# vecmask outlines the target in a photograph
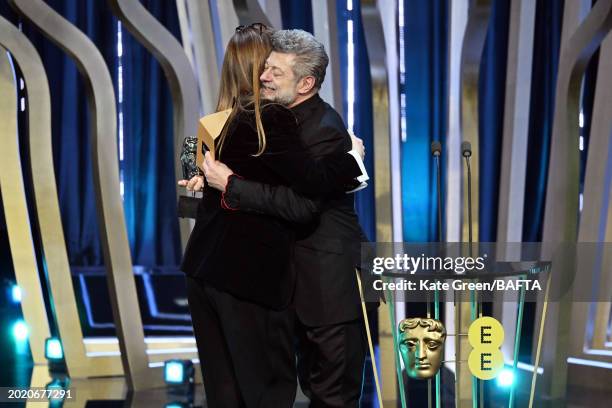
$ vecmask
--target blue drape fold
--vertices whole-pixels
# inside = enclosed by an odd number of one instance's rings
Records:
[[[347,94],[349,86],[353,87],[354,93],[353,118],[354,116],[353,133],[363,139],[367,152],[364,163],[370,177],[367,188],[355,193],[355,208],[363,231],[370,240],[376,240],[375,194],[374,161],[373,154],[374,148],[372,93],[369,61],[361,16],[360,2],[353,2],[353,9],[349,11],[346,7],[346,2],[338,1],[336,5],[337,9],[337,23],[339,47],[339,60],[331,63],[339,64],[343,94],[343,107],[345,122],[348,117],[348,101]],[[349,34],[348,30],[349,20],[352,21],[354,58],[353,63],[354,81],[352,85],[348,84],[348,71],[349,63],[348,48]]]
[[[120,166],[123,172],[124,190],[124,206],[132,256],[134,264],[150,266],[176,266],[180,261],[180,244],[176,212],[172,116],[172,102],[165,79],[158,62],[123,28],[123,56],[118,56],[118,23],[105,1],[48,0],[50,6],[86,34],[101,52],[113,79],[115,95],[119,101],[119,63],[121,62],[123,104],[117,104],[118,122],[123,122],[123,161]],[[103,266],[93,181],[90,130],[90,112],[83,80],[72,59],[25,21],[22,28],[40,53],[49,81],[51,95],[53,151],[61,214],[70,264],[74,266]],[[145,0],[142,4],[175,35],[180,33],[175,3],[160,0]]]
[[[174,163],[179,158],[174,156],[173,115],[172,100],[168,85],[159,63],[126,29],[122,27],[123,51],[121,62],[123,81],[123,103],[119,105],[123,121],[124,159],[122,165],[124,184],[124,205],[127,227],[134,264],[148,266],[177,266],[181,259],[180,237],[176,209]],[[144,0],[143,4],[180,42],[180,31],[176,3],[159,0]]]
[[[478,182],[479,194],[479,241],[484,242],[491,242],[496,241],[498,206],[499,186],[503,134],[508,38],[510,11],[510,0],[497,0],[493,2],[488,30],[480,66],[479,91],[479,178]]]
[[[542,233],[550,147],[552,132],[555,96],[564,2],[563,0],[538,0],[537,4],[534,39],[529,128],[527,167],[526,172],[529,176],[526,178],[523,226],[523,242],[529,242],[541,241]]]
[[[98,266],[103,264],[100,242],[100,231],[96,215],[96,200],[94,195],[91,153],[90,126],[90,115],[84,83],[72,59],[46,38],[31,24],[23,21],[23,31],[35,45],[41,56],[49,81],[51,100],[53,154],[62,221],[70,264],[82,266]],[[116,25],[116,20],[111,14],[104,2],[56,0],[50,0],[46,3],[86,34],[94,43],[102,54],[108,66],[116,65],[116,52],[113,45],[116,39],[113,29]]]
[[[283,29],[301,29],[313,33],[313,27],[312,4],[311,0],[281,0],[280,3],[281,8],[282,26]]]
[[[405,140],[401,145],[402,208],[403,216],[403,241],[422,242],[435,241],[437,237],[437,198],[434,163],[430,151],[430,142],[437,140],[444,144],[446,139],[447,127],[448,81],[448,51],[447,47],[448,31],[447,25],[449,5],[448,0],[440,0],[423,2],[418,0],[403,0],[404,10],[404,52],[405,82],[400,84],[400,92],[405,95],[405,106],[404,111],[406,125],[403,136]],[[443,161],[441,168],[445,168]]]

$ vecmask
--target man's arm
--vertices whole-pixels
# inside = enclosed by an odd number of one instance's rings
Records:
[[[259,161],[285,180],[285,182],[297,191],[307,194],[324,195],[346,191],[346,185],[354,185],[357,178],[364,177],[362,168],[359,164],[357,159],[360,155],[339,151],[316,158],[305,146],[299,136],[294,114],[290,111],[277,105],[271,104],[262,109],[262,119],[263,125],[266,130],[266,147],[264,152],[258,157]],[[342,136],[336,127],[329,126],[320,130],[326,137],[333,138],[337,135]],[[363,180],[358,180],[357,185]]]

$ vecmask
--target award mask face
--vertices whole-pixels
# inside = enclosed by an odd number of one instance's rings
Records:
[[[428,379],[434,377],[439,370],[443,359],[443,354],[444,344],[446,337],[446,331],[444,326],[440,321],[426,318],[409,318],[401,321],[399,325],[399,348],[408,376],[415,379]]]

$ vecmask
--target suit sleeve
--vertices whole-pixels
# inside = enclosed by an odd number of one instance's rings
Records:
[[[308,198],[297,193],[289,187],[280,185],[274,186],[262,183],[242,179],[235,177],[231,177],[223,197],[230,208],[242,211],[264,214],[280,218],[295,223],[308,223],[314,220],[319,215],[321,208],[321,201]]]
[[[332,153],[316,160],[304,147],[299,137],[297,124],[292,112],[287,109],[276,105],[265,107],[262,111],[262,119],[266,133],[266,149],[260,157],[263,163],[283,178],[290,185],[299,192],[308,194],[323,195],[346,191],[348,186],[355,185],[356,178],[362,175],[362,170],[353,156],[345,152]],[[338,130],[327,127],[326,132],[339,132]]]

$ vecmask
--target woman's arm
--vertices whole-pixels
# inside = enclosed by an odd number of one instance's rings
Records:
[[[228,166],[221,162],[212,160],[207,152],[203,165],[208,186],[222,192],[221,207],[228,210],[237,210],[274,216],[295,223],[308,223],[314,220],[319,215],[321,208],[321,201],[312,199],[299,194],[287,186],[279,185],[275,186],[243,179],[240,175],[236,175]]]
[[[310,199],[297,193],[290,188],[282,185],[274,186],[262,183],[247,180],[236,177],[230,177],[225,190],[223,197],[226,206],[230,209],[263,214],[272,216],[296,223],[307,223],[311,222],[317,218],[321,209],[321,200]]]

